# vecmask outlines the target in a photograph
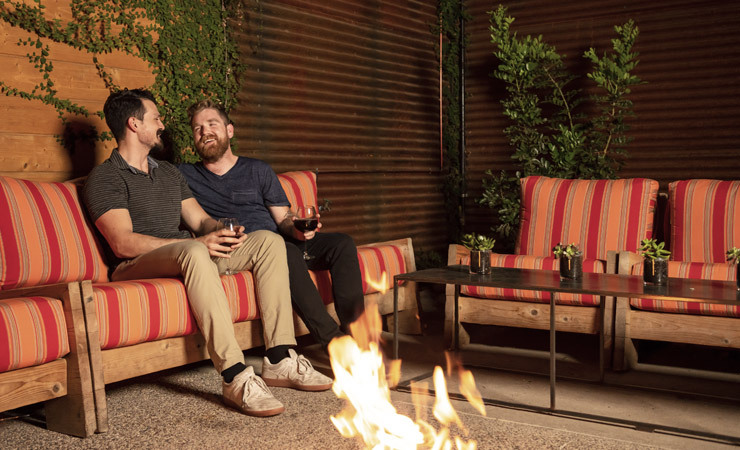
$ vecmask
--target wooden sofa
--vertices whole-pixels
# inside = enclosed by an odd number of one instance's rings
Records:
[[[96,429],[88,348],[79,280],[99,278],[102,274],[96,254],[88,244],[93,241],[93,235],[87,227],[73,185],[57,183],[35,183],[0,177],[0,298],[0,412],[44,401],[48,429],[83,437],[91,435]]]
[[[669,277],[727,280],[736,280],[736,267],[725,261],[725,253],[731,246],[740,247],[740,181],[696,180],[677,181],[669,184],[666,217],[665,235],[657,238],[666,242],[672,253],[668,266]],[[733,348],[740,348],[740,305],[722,305],[685,301],[626,298],[618,298],[615,319],[615,335],[614,370],[627,370],[637,362],[637,351],[631,339],[653,340]],[[618,273],[642,275],[643,267],[641,256],[633,252],[622,252],[619,256]]]
[[[583,252],[583,272],[616,273],[616,252],[623,250],[636,250],[641,240],[652,235],[658,182],[646,179],[597,180],[570,180],[533,176],[521,179],[521,222],[514,254],[491,254],[491,266],[498,267],[559,270],[559,263],[551,251],[557,243],[576,243]],[[469,336],[463,325],[469,323],[538,329],[550,329],[549,293],[493,288],[462,286],[459,300],[460,344],[469,343]],[[613,318],[613,299],[589,295],[557,294],[556,330],[595,335],[603,329],[605,340],[601,349],[607,359],[611,353],[611,338]],[[447,292],[445,331],[449,339],[452,333],[454,306],[454,289],[448,285]],[[463,246],[452,244],[449,249],[448,264],[468,264],[469,252]]]
[[[63,281],[80,280],[69,285],[76,295],[59,295],[63,300],[72,296],[68,309],[77,315],[68,319],[76,330],[83,329],[86,340],[75,334],[76,353],[67,355],[86,355],[78,365],[67,364],[67,378],[78,376],[87,382],[73,392],[68,388],[67,398],[74,394],[75,400],[85,404],[85,418],[92,421],[88,431],[105,432],[108,428],[105,385],[114,382],[209,358],[202,338],[187,303],[184,287],[180,279],[165,278],[119,282],[109,281],[101,247],[92,227],[82,211],[75,186],[69,183],[51,183],[33,182],[0,177],[0,186],[20,184],[30,191],[64,191],[63,200],[50,199],[49,195],[26,194],[23,200],[42,212],[37,215],[52,222],[63,221],[56,234],[50,238],[46,229],[33,239],[55,241],[73,240],[75,245],[68,245],[61,250],[46,244],[20,254],[19,265],[39,265],[38,271],[61,271],[65,273]],[[226,292],[238,341],[243,349],[263,345],[262,332],[251,273],[246,271],[221,278]],[[389,275],[386,287],[390,287],[395,274],[416,270],[411,239],[401,239],[396,241],[360,246],[358,252],[364,277],[376,280],[384,270]],[[316,175],[311,172],[293,172],[278,175],[293,205],[303,201],[316,201]],[[0,195],[7,198],[11,214],[20,213],[24,218],[2,228],[3,252],[7,234],[18,236],[37,216],[29,217],[25,211],[15,211],[18,204],[16,192],[5,189]],[[393,306],[393,292],[380,292],[369,283],[363,282],[366,302],[377,300],[381,314],[391,314]],[[399,307],[409,317],[417,318],[416,288],[412,282],[401,287]],[[329,272],[312,273],[329,311],[333,314]],[[34,260],[50,253],[63,264],[61,269]],[[296,335],[308,334],[306,327],[296,315]],[[405,332],[418,332],[420,328],[417,320],[407,322]],[[26,280],[25,285],[39,284],[45,281],[35,278]],[[33,335],[35,329],[24,330]]]

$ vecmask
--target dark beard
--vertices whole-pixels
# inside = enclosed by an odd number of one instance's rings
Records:
[[[209,149],[207,149],[203,146],[196,146],[196,151],[203,162],[212,163],[218,161],[225,153],[229,149],[229,144],[228,140],[222,140],[216,135],[216,145]]]

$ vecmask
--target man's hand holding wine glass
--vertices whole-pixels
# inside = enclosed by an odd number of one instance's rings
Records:
[[[314,237],[317,230],[321,228],[321,225],[319,220],[320,216],[316,207],[312,205],[308,206],[299,207],[293,219],[293,224],[298,233],[298,239],[304,240],[304,260],[309,260],[314,258],[308,254],[307,242]]]

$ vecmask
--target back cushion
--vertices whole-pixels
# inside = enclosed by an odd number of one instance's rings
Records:
[[[677,181],[669,184],[670,222],[672,259],[679,261],[711,263],[725,262],[725,253],[731,246],[740,247],[740,181],[727,181],[696,179]]]
[[[583,252],[585,259],[605,259],[609,250],[620,250],[637,251],[641,241],[652,236],[653,224],[659,182],[648,179],[586,180],[561,179],[538,176],[531,176],[521,179],[521,220],[516,253],[537,256],[551,256],[553,247],[559,243],[577,243]]]
[[[5,289],[82,280],[104,281],[107,277],[107,268],[103,260],[89,224],[80,205],[76,185],[69,183],[47,182],[35,182],[5,177],[0,177],[0,255],[0,288]]]
[[[278,178],[291,204],[291,210],[295,211],[298,207],[312,205],[317,205],[317,176],[315,172],[309,171],[295,171],[278,174]]]

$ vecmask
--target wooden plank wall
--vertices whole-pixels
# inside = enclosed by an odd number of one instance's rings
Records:
[[[37,180],[60,181],[86,175],[92,167],[106,159],[114,145],[111,141],[104,144],[93,140],[78,140],[74,146],[66,148],[58,141],[58,137],[72,130],[83,131],[95,126],[99,132],[107,131],[107,126],[97,116],[87,117],[69,117],[69,124],[65,128],[54,108],[38,101],[0,95],[0,175]],[[43,39],[44,44],[49,44],[49,58],[53,64],[52,78],[60,98],[67,98],[86,108],[92,113],[101,109],[108,92],[93,63],[91,54]],[[0,21],[0,79],[9,86],[29,91],[42,80],[42,76],[26,56],[29,47],[16,45],[32,35]],[[109,71],[116,84],[132,88],[150,86],[154,78],[146,63],[141,60],[119,52],[99,56],[99,60]],[[46,15],[49,19],[72,20],[69,0],[43,1],[46,8]]]
[[[592,45],[601,53],[611,46],[610,39],[614,37],[613,26],[634,18],[640,30],[636,47],[640,62],[635,73],[648,83],[634,87],[632,97],[637,118],[631,121],[633,142],[628,147],[629,157],[620,175],[624,177],[645,177],[658,180],[664,191],[671,180],[693,178],[740,179],[740,33],[740,3],[720,0],[656,0],[649,2],[617,0],[581,0],[554,2],[546,0],[502,1],[516,19],[511,29],[521,35],[541,35],[562,54],[566,54],[568,63],[582,72],[589,69],[588,63],[580,57]],[[499,103],[503,95],[503,85],[489,76],[497,64],[490,38],[488,12],[500,3],[483,0],[467,0],[466,5],[472,17],[467,30],[471,38],[467,54],[466,82],[469,96],[466,105],[466,134],[468,155],[467,176],[469,194],[467,222],[471,230],[488,232],[493,221],[491,210],[480,207],[473,201],[481,196],[481,183],[485,170],[513,169],[508,142],[502,131],[507,125]]]

